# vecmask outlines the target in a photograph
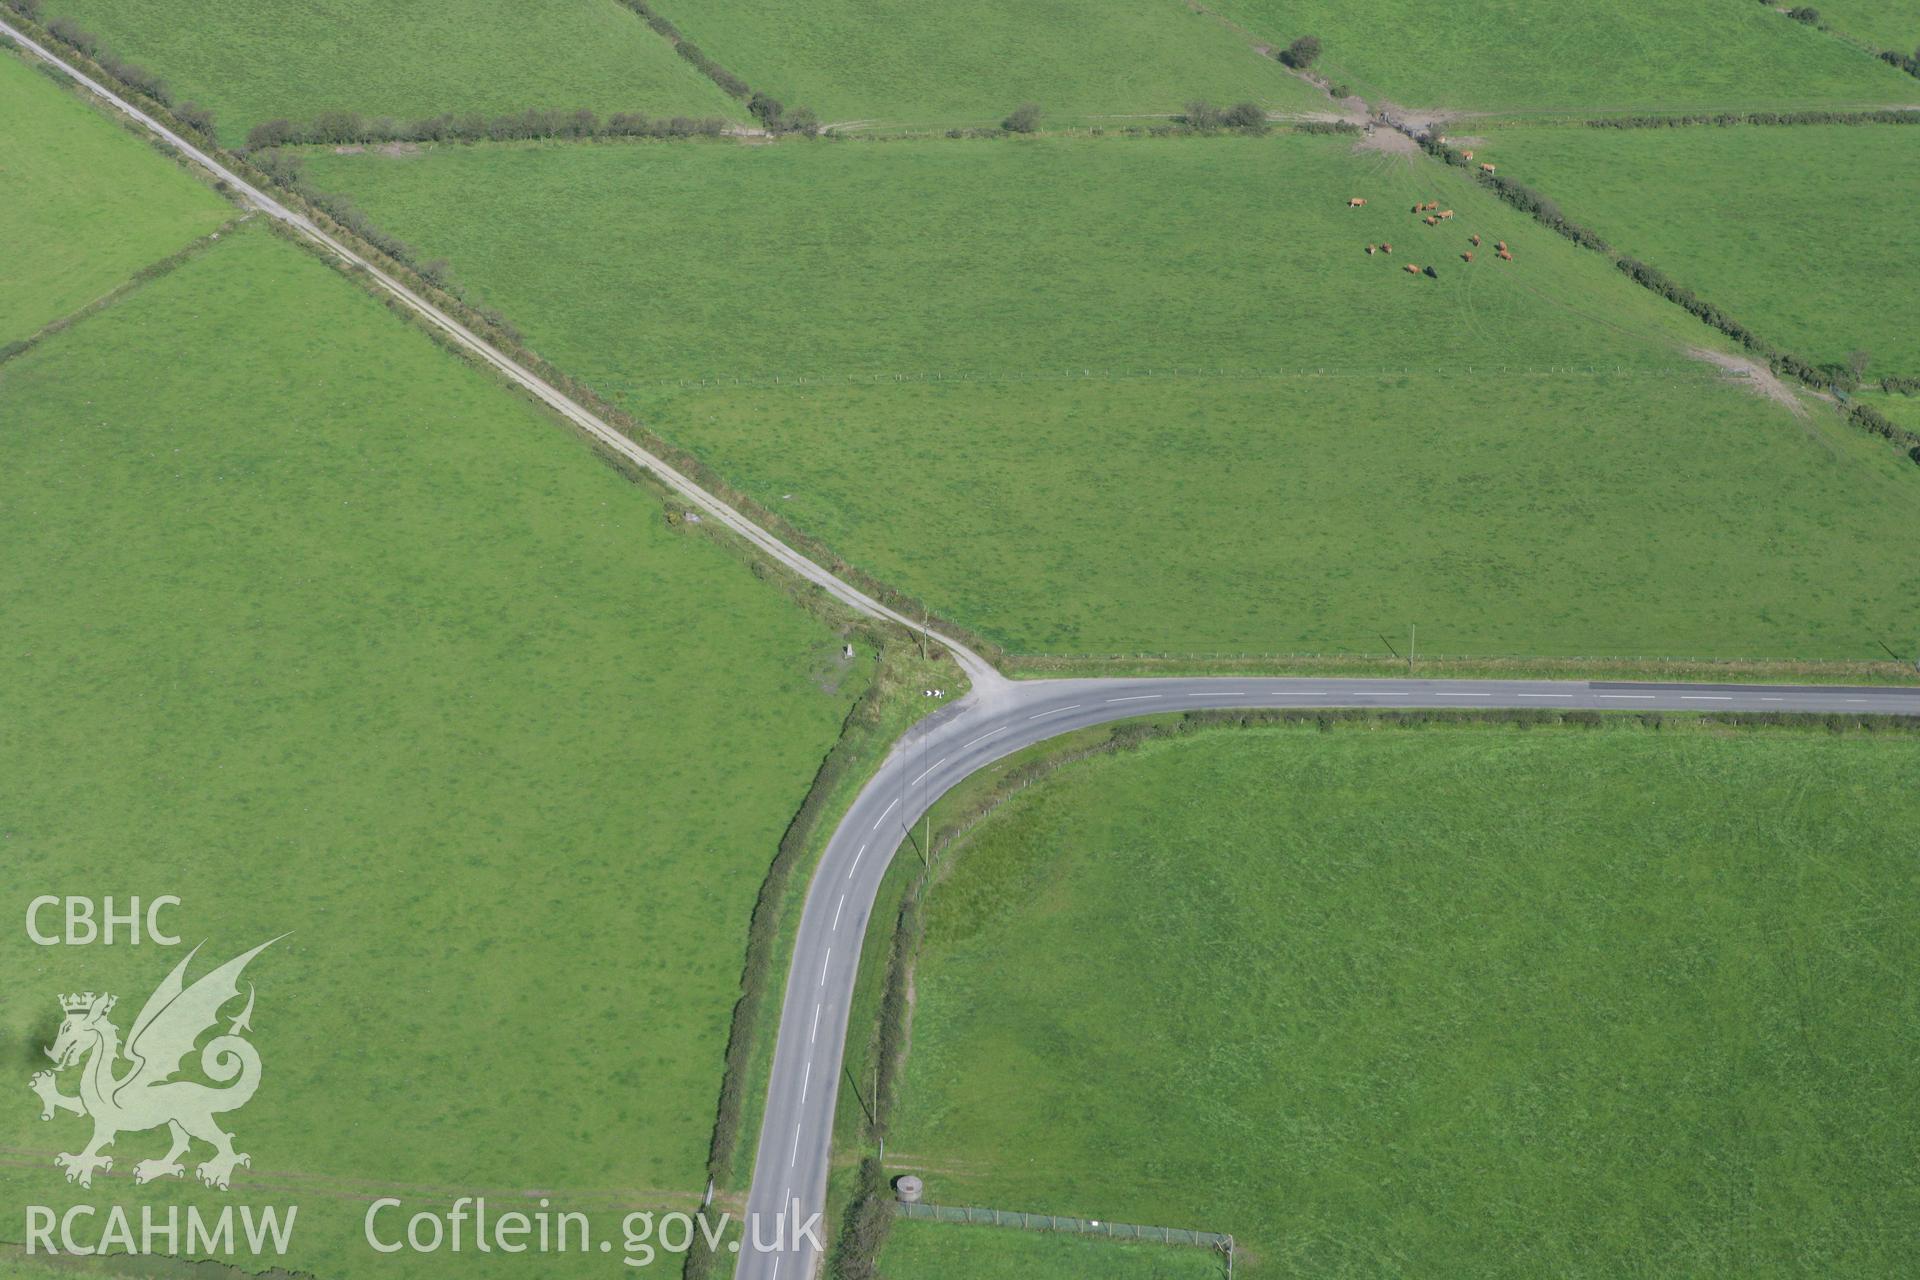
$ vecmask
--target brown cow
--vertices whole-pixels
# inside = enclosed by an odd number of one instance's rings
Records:
[[[1474,260],[1474,254],[1470,251],[1466,251],[1461,254],[1463,261],[1470,263]]]
[[[1470,243],[1476,247],[1480,246],[1481,239],[1476,233],[1470,236]]]
[[[1433,226],[1437,224],[1438,219],[1431,215],[1429,215],[1423,220],[1426,225]]]
[[[1349,199],[1348,208],[1358,208],[1366,205],[1368,201],[1364,198],[1354,197]]]
[[[1392,247],[1390,243],[1386,243],[1381,246],[1381,251],[1388,255],[1392,255]]]
[[[1448,220],[1454,218],[1454,211],[1450,209],[1441,212],[1437,215],[1440,220]]]
[[[1471,150],[1467,150],[1463,152],[1463,158],[1469,161],[1473,160],[1474,156],[1474,152]]]
[[[1410,263],[1405,265],[1403,269],[1409,273],[1417,275],[1421,273],[1421,268],[1415,264]]]
[[[1492,174],[1496,172],[1496,165],[1489,163],[1483,163],[1479,166],[1481,171],[1488,174]]]
[[[1376,246],[1372,244],[1368,244],[1365,250],[1368,256],[1373,256],[1376,252]]]
[[[1505,249],[1501,249],[1497,255],[1500,259],[1507,261],[1513,261],[1513,255]]]
[[[1496,248],[1500,251],[1504,252],[1508,249],[1508,245],[1504,240],[1497,242]]]

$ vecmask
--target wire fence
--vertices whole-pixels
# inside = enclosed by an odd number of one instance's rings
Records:
[[[1317,379],[1371,379],[1414,376],[1471,378],[1556,377],[1632,378],[1708,383],[1724,380],[1727,373],[1694,365],[1531,365],[1397,365],[1346,367],[1259,368],[1222,366],[1086,367],[1039,370],[868,371],[839,374],[801,373],[667,377],[652,379],[598,378],[595,384],[616,392],[671,389],[761,388],[917,384],[1009,384],[1063,382],[1212,379],[1262,381]]]
[[[898,1215],[910,1219],[1007,1227],[1026,1230],[1059,1232],[1172,1245],[1181,1245],[1228,1250],[1233,1246],[1233,1238],[1227,1234],[1189,1229],[1132,1224],[986,1208],[895,1202]]]

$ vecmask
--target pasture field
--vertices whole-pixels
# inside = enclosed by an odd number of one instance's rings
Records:
[[[685,36],[752,84],[793,105],[810,105],[827,121],[875,121],[890,125],[992,126],[1025,101],[1038,103],[1051,123],[1137,121],[1182,110],[1189,101],[1202,97],[1222,105],[1247,99],[1283,111],[1327,110],[1327,100],[1216,20],[1182,5],[1139,0],[969,0],[932,6],[912,0],[802,0],[773,19],[764,7],[742,0],[677,0],[663,8]]]
[[[1920,0],[1826,0],[1817,7],[1822,17],[1834,30],[1882,49],[1911,54],[1920,46]]]
[[[1221,1280],[1225,1275],[1224,1256],[1206,1249],[1125,1242],[972,1225],[895,1220],[880,1259],[881,1274],[892,1280],[1035,1280],[1046,1277],[1098,1276],[1105,1280]]]
[[[314,185],[343,192],[525,330],[531,345],[714,466],[748,495],[851,560],[1016,654],[1368,652],[1417,623],[1422,653],[1877,659],[1879,640],[1915,630],[1909,529],[1920,469],[1820,411],[1805,419],[1732,385],[1686,354],[1717,335],[1607,266],[1424,158],[1354,152],[1349,137],[1241,138],[439,148],[414,157],[316,155]],[[1444,198],[1457,218],[1430,229],[1408,211],[1418,197]],[[1407,275],[1406,262],[1436,265],[1437,280]],[[1504,238],[1517,261],[1488,256]]]
[[[232,216],[234,210],[211,190],[73,94],[64,91],[18,55],[0,54],[0,161],[0,246],[0,347],[22,338],[119,286],[141,268],[176,251]]]
[[[1653,129],[1513,129],[1491,132],[1476,154],[1495,161],[1510,175],[1553,196],[1571,218],[1592,227],[1620,251],[1655,265],[1777,345],[1817,362],[1844,362],[1855,349],[1872,356],[1869,373],[1920,374],[1920,299],[1913,288],[1913,254],[1906,232],[1920,203],[1920,126],[1828,126]]]
[[[1858,106],[1920,101],[1914,80],[1840,41],[1748,0],[1714,0],[1681,8],[1658,0],[1611,0],[1587,6],[1488,0],[1438,6],[1403,0],[1360,6],[1337,0],[1209,0],[1210,6],[1276,47],[1309,33],[1323,40],[1323,54],[1314,69],[1370,99],[1429,109],[1588,116],[1606,112],[1771,109]]]
[[[166,77],[177,100],[193,99],[213,109],[223,143],[238,144],[251,126],[280,116],[305,121],[322,111],[345,110],[406,120],[444,113],[502,113],[536,107],[743,118],[741,108],[631,12],[610,0],[460,0],[455,4],[423,5],[397,0],[330,0],[324,5],[261,5],[250,0],[200,0],[188,22],[168,0],[49,0],[48,15],[73,18],[116,54]]]
[[[1920,195],[1920,130],[1909,126],[1836,126],[1657,129],[1513,129],[1493,132],[1480,150],[1519,178],[1556,196],[1569,215],[1592,226],[1624,252],[1651,262],[1776,342],[1818,361],[1843,362],[1855,349],[1868,351],[1871,372],[1920,373],[1920,304],[1906,285],[1911,273],[1902,232]],[[1836,185],[1835,167],[1873,180]],[[1631,171],[1636,177],[1632,197],[1622,191],[1617,177]]]
[[[1257,1276],[1651,1274],[1904,1276],[1920,1264],[1920,1242],[1900,1227],[1909,1195],[1920,1055],[1910,993],[1895,979],[1920,963],[1911,832],[1920,819],[1915,736],[1719,729],[1671,720],[1660,730],[1620,724],[1589,730],[1454,726],[1210,731],[1068,766],[1013,798],[956,847],[926,902],[908,1064],[888,1143],[889,1173],[923,1172],[929,1200],[1231,1231],[1242,1244],[1239,1274]],[[890,917],[866,944],[884,947]]]
[[[232,1120],[253,1160],[235,1194],[301,1208],[291,1267],[331,1277],[492,1274],[487,1257],[376,1256],[359,1239],[366,1199],[382,1192],[439,1203],[483,1192],[526,1209],[536,1187],[612,1231],[622,1209],[697,1204],[750,911],[772,855],[872,664],[840,662],[837,636],[701,531],[667,528],[661,502],[308,255],[260,229],[240,232],[0,368],[0,541],[8,545],[7,641],[0,653],[0,889],[17,905],[40,893],[177,894],[176,930],[214,962],[289,930],[248,972],[259,988],[252,1026],[268,1074],[258,1097]],[[0,1048],[21,1085],[58,1022],[55,993],[82,985],[122,996],[125,1026],[182,952],[122,945],[83,952],[32,946],[16,923],[0,941]],[[126,1135],[106,1189],[66,1187],[50,1160],[85,1134],[79,1119],[42,1124],[25,1089],[0,1115],[0,1198],[54,1206],[111,1196],[178,1204],[193,1194],[175,1183],[134,1190],[126,1174],[164,1135]],[[608,1273],[598,1255],[542,1258],[541,1274]]]

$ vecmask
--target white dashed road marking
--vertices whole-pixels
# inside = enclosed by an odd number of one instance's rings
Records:
[[[970,748],[977,744],[1006,731],[1009,726],[1002,726],[969,742],[964,745],[963,750]]]
[[[873,826],[872,830],[878,830],[881,824],[886,818],[900,802],[897,796],[887,807],[887,808]]]
[[[1058,708],[1033,715],[1028,717],[1029,720],[1035,720],[1052,716],[1076,709],[1078,708],[1080,704],[1072,704],[1067,706]]]

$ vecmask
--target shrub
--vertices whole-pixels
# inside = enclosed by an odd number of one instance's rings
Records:
[[[1227,127],[1253,133],[1264,133],[1268,131],[1269,122],[1265,111],[1256,104],[1249,102],[1242,102],[1226,109],[1222,118]]]
[[[55,18],[48,26],[48,31],[53,37],[91,57],[99,50],[96,38],[69,18]]]
[[[215,138],[215,119],[211,110],[194,101],[190,100],[181,104],[174,109],[174,114],[179,121],[209,141]]]
[[[37,21],[41,13],[41,0],[7,0],[8,6],[24,18]]]
[[[362,141],[365,137],[365,124],[358,112],[337,110],[319,113],[315,118],[307,134],[307,141],[326,144],[338,144]]]
[[[1794,7],[1787,11],[1787,16],[1796,21],[1810,25],[1818,25],[1820,21],[1820,14],[1817,9],[1809,6]]]
[[[1321,42],[1316,36],[1305,35],[1296,39],[1276,56],[1284,64],[1296,70],[1306,70],[1318,57],[1322,48]]]
[[[1223,114],[1220,110],[1204,100],[1197,100],[1187,104],[1183,121],[1192,128],[1199,130],[1210,130],[1220,128],[1223,122]]]
[[[856,1192],[848,1206],[830,1266],[830,1274],[838,1280],[878,1280],[877,1257],[887,1237],[894,1214],[889,1198],[888,1183],[879,1160],[869,1155],[861,1161]]]
[[[1035,132],[1039,127],[1042,111],[1038,105],[1033,103],[1024,103],[1002,121],[1002,129],[1009,132],[1028,134]]]
[[[748,109],[751,114],[770,130],[778,131],[784,110],[783,103],[764,92],[754,92],[749,100]]]

